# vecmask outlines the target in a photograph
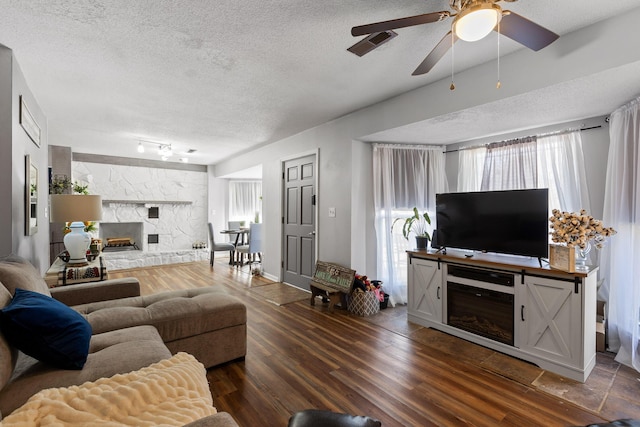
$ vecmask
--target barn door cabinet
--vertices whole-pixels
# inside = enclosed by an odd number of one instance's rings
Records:
[[[442,295],[443,297],[442,283],[443,279],[442,268],[443,264],[437,261],[432,261],[423,259],[413,258],[410,263],[408,282],[408,305],[407,310],[410,321],[417,323],[421,320],[443,323],[442,312],[443,308]]]
[[[408,320],[419,325],[434,328],[509,355],[529,361],[548,371],[579,381],[584,382],[595,365],[596,343],[596,287],[597,267],[591,267],[587,272],[567,273],[552,269],[535,259],[487,254],[474,254],[470,258],[467,252],[450,250],[445,254],[424,250],[408,251]],[[515,279],[508,293],[513,293],[513,344],[501,342],[447,324],[447,282],[461,282],[461,278],[448,275],[449,266],[463,266],[487,273],[509,273]],[[482,280],[464,280],[467,284],[483,289],[496,289],[496,285]]]
[[[520,349],[528,354],[563,365],[581,367],[589,362],[584,357],[593,355],[595,347],[595,283],[584,285],[582,281],[564,280],[556,280],[543,277],[524,276],[524,283],[519,286],[520,303],[519,312],[516,318]]]

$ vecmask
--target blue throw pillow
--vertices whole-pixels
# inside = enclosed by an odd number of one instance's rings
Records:
[[[62,369],[82,369],[87,359],[92,331],[90,324],[80,314],[64,304],[46,295],[17,288],[11,303],[0,311],[0,329],[10,343],[23,352],[43,362]]]

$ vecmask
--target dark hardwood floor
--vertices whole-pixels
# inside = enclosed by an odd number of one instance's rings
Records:
[[[241,426],[286,426],[289,418],[296,411],[315,408],[372,416],[381,420],[384,426],[574,426],[627,417],[640,418],[638,374],[631,370],[619,370],[606,356],[597,363],[602,366],[595,376],[604,376],[605,387],[574,383],[555,393],[556,384],[566,384],[562,378],[548,380],[550,393],[533,384],[544,382],[545,373],[534,366],[439,332],[407,322],[405,307],[389,308],[364,319],[337,308],[332,313],[318,300],[315,307],[310,306],[308,294],[251,274],[246,266],[243,270],[228,266],[227,259],[219,258],[211,268],[208,262],[204,262],[115,271],[110,273],[110,278],[134,276],[140,279],[143,294],[193,287],[216,286],[242,300],[248,307],[248,352],[245,361],[232,363],[209,369],[208,375],[216,409],[231,413]],[[592,403],[570,398],[571,392],[579,396],[603,395]]]

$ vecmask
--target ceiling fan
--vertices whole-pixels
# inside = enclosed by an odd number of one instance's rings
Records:
[[[504,10],[497,4],[501,1],[508,2],[514,2],[518,0],[450,0],[450,7],[453,12],[443,11],[424,14],[353,27],[351,33],[354,37],[368,35],[368,37],[347,49],[361,56],[388,40],[397,34],[391,30],[418,25],[443,21],[448,18],[454,18],[451,29],[441,40],[411,75],[420,75],[429,72],[446,53],[458,39],[472,42],[483,38],[494,30],[531,49],[537,51],[547,46],[556,40],[559,36],[553,32],[509,10]],[[366,41],[370,45],[364,52],[361,47],[358,54],[354,49]]]

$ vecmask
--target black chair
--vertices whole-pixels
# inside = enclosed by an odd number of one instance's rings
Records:
[[[230,243],[215,243],[215,235],[212,224],[208,222],[209,236],[211,245],[210,248],[210,265],[213,266],[214,258],[214,251],[229,251],[231,259],[233,259],[235,250],[235,246]]]

